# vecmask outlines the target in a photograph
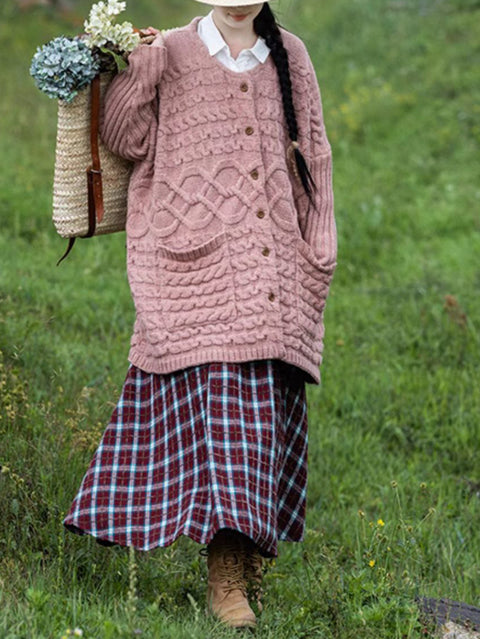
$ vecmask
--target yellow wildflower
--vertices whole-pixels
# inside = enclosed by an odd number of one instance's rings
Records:
[[[376,561],[373,559],[369,561],[369,565],[372,569],[375,565]]]
[[[382,519],[378,519],[377,524],[377,525],[381,527],[385,526],[385,522]]]

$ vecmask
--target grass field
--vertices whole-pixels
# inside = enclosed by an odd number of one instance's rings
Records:
[[[267,599],[257,634],[259,638],[411,639],[432,634],[418,619],[415,596],[448,597],[480,606],[480,383],[480,184],[478,178],[480,135],[480,1],[467,0],[279,0],[279,21],[304,39],[314,60],[323,96],[326,123],[334,154],[336,211],[339,234],[339,264],[328,303],[322,387],[309,387],[309,481],[307,531],[303,545],[280,545],[280,556],[266,574]],[[77,33],[80,21],[73,15],[59,17],[44,8],[20,14],[10,0],[0,4],[0,220],[0,639],[58,639],[79,627],[85,639],[236,637],[204,617],[205,567],[196,545],[184,538],[172,547],[146,555],[99,547],[94,541],[64,534],[61,524],[117,398],[124,379],[133,312],[124,267],[123,234],[79,242],[70,258],[58,268],[54,265],[64,248],[50,221],[56,105],[37,91],[27,73],[34,49],[56,35]],[[175,26],[186,23],[203,6],[169,0],[132,0],[129,16],[137,25]],[[75,2],[75,15],[85,17],[90,2]]]

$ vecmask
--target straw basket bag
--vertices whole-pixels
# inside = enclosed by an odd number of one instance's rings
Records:
[[[109,72],[99,75],[69,103],[60,100],[58,104],[58,118],[55,163],[53,193],[53,221],[57,231],[61,236],[70,239],[68,250],[61,259],[67,256],[77,237],[88,237],[125,230],[128,184],[133,164],[113,154],[104,147],[99,137],[100,102],[115,73]]]

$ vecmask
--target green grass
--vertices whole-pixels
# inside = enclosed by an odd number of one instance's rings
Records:
[[[339,264],[328,303],[322,387],[309,387],[309,505],[305,543],[298,545],[281,544],[279,557],[266,574],[267,600],[257,636],[263,638],[413,638],[424,636],[415,603],[415,596],[452,597],[480,607],[479,467],[480,209],[478,158],[480,139],[480,90],[477,71],[480,60],[480,2],[476,0],[305,0],[300,3],[282,0],[279,13],[283,24],[304,38],[316,66],[323,95],[325,119],[334,154],[336,211],[339,234]],[[65,264],[54,266],[64,247],[50,222],[56,106],[36,90],[27,73],[34,47],[61,33],[76,33],[90,2],[75,2],[75,14],[59,18],[45,9],[19,14],[9,0],[0,6],[1,87],[0,116],[0,352],[0,639],[60,639],[67,629],[82,628],[85,639],[234,636],[204,617],[205,567],[195,544],[184,538],[170,548],[132,557],[126,549],[102,549],[92,540],[63,533],[61,524],[123,384],[133,313],[124,267],[123,234],[80,241]],[[136,0],[129,17],[138,25],[175,26],[187,22],[201,7],[169,1]]]

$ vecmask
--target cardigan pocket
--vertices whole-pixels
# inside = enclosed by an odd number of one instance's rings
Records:
[[[322,264],[309,244],[302,238],[297,238],[296,251],[296,273],[297,295],[297,320],[302,333],[307,337],[308,341],[321,340],[324,332],[323,321],[323,313],[328,293],[331,274]],[[317,349],[318,345],[311,344],[311,348]]]
[[[226,233],[222,232],[201,245],[187,250],[174,250],[167,247],[159,247],[157,251],[157,263],[162,313],[165,325],[169,329],[226,323],[237,318],[237,309],[235,301],[234,280]]]

